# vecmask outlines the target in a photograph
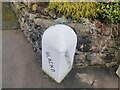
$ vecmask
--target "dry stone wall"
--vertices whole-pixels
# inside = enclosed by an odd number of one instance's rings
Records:
[[[54,14],[52,14],[46,9],[44,8],[49,4],[47,3],[33,3],[29,2],[25,3],[21,2],[15,2],[11,3],[11,6],[15,12],[16,15],[20,26],[20,28],[23,32],[28,40],[33,46],[34,50],[37,52],[38,56],[38,61],[41,62],[41,48],[42,50],[41,44],[42,36],[44,32],[49,26],[54,25],[59,23],[66,24],[73,28],[75,31],[77,35],[77,39],[78,39],[76,51],[75,55],[75,59],[74,66],[78,68],[81,68],[93,65],[104,66],[109,67],[114,66],[118,64],[118,58],[116,58],[118,55],[118,53],[110,47],[114,46],[115,44],[115,43],[111,38],[111,28],[105,28],[109,30],[107,30],[101,34],[100,29],[96,27],[95,23],[94,22],[92,23],[87,19],[83,19],[81,23],[75,23],[74,21],[68,20],[63,16],[62,17],[58,17]]]

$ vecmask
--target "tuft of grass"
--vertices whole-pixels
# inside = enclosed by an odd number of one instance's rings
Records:
[[[3,30],[7,30],[10,29],[8,30],[12,29],[10,30],[18,28],[18,24],[15,13],[14,13],[10,7],[10,2],[3,2],[2,5],[2,28]]]
[[[2,21],[5,22],[3,21],[8,22],[15,21],[16,20],[16,16],[15,15],[12,11],[9,6],[9,2],[3,2],[2,5]]]

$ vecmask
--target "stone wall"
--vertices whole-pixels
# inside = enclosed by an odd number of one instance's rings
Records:
[[[13,2],[15,3],[11,3],[11,5],[17,16],[20,27],[20,28],[23,32],[28,40],[33,46],[34,50],[37,52],[38,56],[38,61],[41,62],[41,51],[42,47],[41,46],[41,42],[42,36],[44,32],[49,26],[54,25],[59,23],[66,24],[75,30],[77,37],[78,40],[77,45],[75,56],[74,67],[81,68],[93,65],[104,66],[110,67],[118,64],[118,53],[114,49],[110,48],[113,47],[115,44],[114,40],[111,39],[111,32],[112,32],[110,27],[106,27],[106,28],[103,33],[101,30],[96,24],[97,21],[96,21],[92,23],[87,19],[83,19],[80,24],[71,20],[67,20],[64,16],[60,17],[57,17],[57,16],[46,9],[45,8],[47,7],[48,3],[33,3]]]

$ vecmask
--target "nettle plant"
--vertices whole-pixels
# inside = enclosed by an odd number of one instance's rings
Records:
[[[118,23],[120,20],[120,2],[112,2],[104,3],[106,2],[101,2],[100,4],[99,2],[98,9],[98,17],[99,19],[103,19],[107,18],[113,23]]]
[[[65,15],[65,16],[70,18],[71,16],[71,19],[76,20],[80,20],[82,18],[96,17],[97,15],[96,11],[97,13],[97,8],[96,8],[98,4],[97,2],[50,2],[48,8],[50,10],[55,13],[56,13],[60,14]]]

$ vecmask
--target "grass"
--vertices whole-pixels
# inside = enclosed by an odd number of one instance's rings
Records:
[[[2,20],[5,21],[12,21],[16,20],[15,15],[10,9],[9,6],[8,2],[4,2],[2,5]]]
[[[2,29],[12,29],[12,28],[17,26],[17,22],[16,17],[14,13],[10,8],[9,6],[9,2],[3,2],[2,5]]]

